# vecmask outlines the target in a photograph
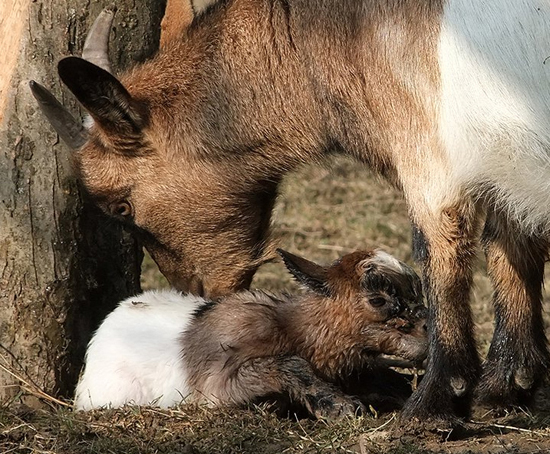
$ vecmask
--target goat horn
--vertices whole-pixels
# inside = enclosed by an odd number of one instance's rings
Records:
[[[96,65],[112,74],[108,53],[109,45],[109,36],[114,17],[116,10],[116,6],[112,5],[103,10],[96,19],[87,35],[82,53],[82,58]]]
[[[44,87],[31,79],[29,83],[32,93],[39,105],[41,110],[63,141],[72,149],[78,149],[87,141],[87,134],[82,124],[74,118],[68,110],[57,100],[53,94]]]

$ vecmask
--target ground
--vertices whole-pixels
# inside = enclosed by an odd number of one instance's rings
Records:
[[[248,453],[253,454],[304,453],[415,454],[440,453],[459,454],[550,453],[550,384],[538,394],[534,409],[516,409],[506,414],[497,414],[487,409],[476,408],[472,420],[464,430],[451,432],[440,430],[401,433],[398,421],[399,413],[381,413],[372,408],[372,414],[333,423],[279,418],[263,407],[210,409],[191,405],[166,411],[151,408],[128,408],[118,411],[73,412],[68,405],[43,397],[48,406],[38,411],[12,403],[0,406],[0,453],[114,453],[118,454],[157,453],[183,454]],[[285,181],[282,195],[276,208],[274,228],[281,247],[319,262],[328,263],[350,250],[368,247],[380,247],[411,264],[410,233],[404,202],[398,193],[354,162],[339,160],[329,172],[328,167],[307,167]],[[476,266],[473,304],[480,353],[485,354],[489,345],[492,328],[491,290],[481,257]],[[252,287],[272,289],[297,289],[279,261],[262,266]],[[148,257],[144,263],[143,288],[154,288],[167,285]],[[550,297],[545,295],[546,322],[549,327]]]

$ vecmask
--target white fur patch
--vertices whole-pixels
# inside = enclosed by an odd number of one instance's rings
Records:
[[[197,14],[199,14],[209,7],[211,5],[215,3],[220,0],[194,0],[192,1],[193,11]]]
[[[180,337],[192,318],[192,314],[205,300],[199,297],[183,295],[173,290],[149,291],[122,301],[114,311],[108,315],[94,335],[88,347],[85,368],[76,389],[75,406],[78,411],[101,407],[118,407],[128,404],[144,405],[153,404],[164,408],[180,403],[190,392],[187,386],[187,374],[181,359],[182,348]]]
[[[440,108],[440,133],[447,152],[453,180],[449,185],[457,184],[471,191],[474,197],[488,199],[520,222],[527,230],[550,229],[550,3],[546,0],[451,0],[446,2],[439,46],[439,55],[442,83],[442,100]]]

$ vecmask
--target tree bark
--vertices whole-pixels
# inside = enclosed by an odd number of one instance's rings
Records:
[[[0,403],[22,399],[27,405],[37,405],[40,399],[11,374],[16,374],[53,396],[71,397],[90,335],[104,316],[118,301],[139,290],[139,266],[142,256],[141,250],[132,238],[121,226],[105,217],[88,202],[73,173],[70,153],[41,114],[27,85],[31,78],[49,87],[77,115],[78,107],[71,95],[62,88],[55,67],[60,58],[72,54],[79,55],[87,31],[102,8],[108,6],[107,0],[0,0],[0,33],[2,48],[0,52]],[[111,38],[111,55],[114,71],[129,66],[130,61],[146,59],[157,48],[164,2],[156,0],[116,0],[117,12]]]

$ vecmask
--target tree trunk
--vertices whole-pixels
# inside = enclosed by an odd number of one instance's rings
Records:
[[[139,290],[139,265],[142,257],[141,250],[129,234],[87,202],[71,168],[70,150],[62,143],[40,112],[29,90],[28,81],[33,79],[49,87],[77,115],[78,108],[72,96],[62,89],[56,70],[57,60],[71,54],[79,55],[87,31],[107,1],[71,0],[0,0],[0,33],[2,49],[0,53],[0,402],[22,399],[29,406],[40,402],[12,373],[52,395],[70,397],[80,369],[85,348],[92,332],[116,302]],[[158,47],[160,23],[164,2],[157,0],[117,0],[117,13],[111,39],[111,55],[114,71],[128,66],[131,60],[143,60]]]

